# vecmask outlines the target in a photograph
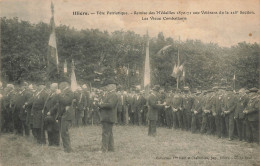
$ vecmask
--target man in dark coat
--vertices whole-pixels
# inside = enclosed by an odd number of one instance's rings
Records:
[[[83,118],[83,124],[86,125],[87,125],[88,121],[88,113],[90,106],[89,108],[90,104],[90,88],[89,90],[87,86],[85,83],[82,87],[83,91],[82,102],[84,103],[83,106],[84,115]]]
[[[135,124],[137,125],[141,125],[142,123],[142,116],[143,108],[145,104],[146,101],[145,100],[143,96],[141,95],[139,90],[137,90],[137,92],[134,98],[134,105],[135,113],[134,111],[135,115]]]
[[[159,103],[158,93],[160,89],[159,85],[155,85],[155,86],[152,92],[149,96],[148,101],[148,118],[149,122],[148,133],[149,136],[156,136],[156,125],[158,118],[158,111],[164,107],[164,105],[160,104]]]
[[[69,85],[67,82],[62,82],[61,84],[60,82],[59,88],[61,92],[59,95],[59,112],[57,118],[61,123],[61,136],[63,144],[64,150],[65,152],[69,153],[73,151],[71,147],[70,137],[69,133],[69,129],[72,125],[72,123],[75,118],[75,112],[73,108],[74,104],[77,101],[74,98],[73,92],[70,90]]]
[[[178,128],[183,129],[182,111],[183,109],[183,98],[181,94],[181,91],[178,89],[175,94],[172,100],[173,116],[173,124],[175,129]]]
[[[130,122],[128,122],[134,125],[134,110],[135,112],[134,105],[134,94],[135,96],[134,91],[131,91],[130,95],[129,93],[127,97],[128,105],[129,106],[128,109],[129,118]]]
[[[224,108],[225,120],[225,124],[227,128],[228,136],[230,141],[233,140],[234,131],[235,127],[235,123],[234,116],[237,100],[236,96],[234,92],[232,92],[232,88],[230,87],[228,88],[227,89],[227,93],[224,99]]]
[[[183,120],[184,126],[186,130],[190,130],[191,128],[191,119],[192,119],[191,115],[191,111],[194,100],[194,98],[191,94],[189,88],[190,87],[184,87],[184,91],[185,93],[183,97]]]
[[[168,128],[172,128],[173,124],[172,108],[171,105],[172,107],[172,102],[173,94],[172,92],[168,92],[165,100],[166,104],[165,108],[166,124]]]
[[[59,146],[60,140],[59,124],[56,120],[57,114],[59,110],[58,96],[59,94],[58,88],[58,84],[57,83],[53,83],[52,85],[51,83],[50,90],[49,99],[46,104],[47,112],[48,110],[47,115],[45,119],[45,127],[47,131],[48,137],[49,146]]]
[[[15,116],[13,116],[15,120],[14,119],[15,124],[14,124],[17,131],[17,134],[23,135],[23,131],[24,131],[26,136],[29,136],[29,126],[26,122],[27,112],[24,105],[29,100],[30,96],[30,92],[25,84],[16,94],[15,101],[15,107],[14,112],[15,110]]]
[[[199,90],[194,98],[194,100],[193,105],[191,110],[192,114],[191,128],[191,132],[194,133],[199,131],[201,127],[202,117],[202,103],[203,93],[202,95],[200,91]]]
[[[236,107],[234,116],[236,124],[236,127],[239,139],[241,141],[247,138],[245,133],[246,129],[246,126],[244,122],[245,118],[245,114],[243,112],[245,109],[247,105],[249,99],[247,94],[244,92],[247,90],[243,89],[240,89],[238,95],[238,100],[236,104]]]
[[[112,128],[113,130],[113,125],[117,120],[117,110],[118,100],[118,96],[116,93],[116,85],[114,80],[108,80],[106,81],[105,81],[103,89],[106,93],[101,103],[98,105],[100,109],[101,122],[102,126],[102,152],[114,151],[114,142],[113,133]]]
[[[39,144],[46,144],[46,139],[44,129],[44,115],[46,115],[46,103],[48,99],[48,95],[46,91],[45,86],[41,85],[40,85],[33,99],[32,111],[33,119],[33,125],[32,125],[35,135],[36,139]]]
[[[259,143],[259,94],[255,93],[259,90],[256,88],[252,88],[250,89],[249,98],[250,98],[246,108],[243,112],[244,113],[245,113],[247,121],[247,141],[250,142],[254,141],[258,143]]]
[[[13,98],[14,100],[14,90],[15,90],[13,85],[11,84],[7,84],[7,85],[4,89],[2,101],[1,106],[2,112],[1,112],[3,120],[4,120],[2,125],[1,130],[3,132],[13,132],[14,127],[13,124],[13,119],[14,103]]]
[[[222,122],[223,123],[221,115],[222,111],[223,99],[224,90],[219,87],[217,87],[217,86],[213,88],[215,91],[213,105],[212,110],[212,114],[214,118],[215,122],[216,130],[216,134],[220,139],[223,134],[223,131],[221,129],[222,124],[223,126]]]

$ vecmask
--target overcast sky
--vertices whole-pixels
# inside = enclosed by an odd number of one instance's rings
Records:
[[[53,0],[55,8],[55,19],[56,25],[62,24],[74,27],[77,29],[96,28],[102,30],[106,30],[110,32],[117,30],[131,30],[142,35],[146,33],[146,29],[148,29],[150,36],[156,36],[159,32],[163,32],[165,37],[172,37],[176,39],[180,36],[181,40],[192,39],[199,39],[205,42],[212,42],[217,43],[221,46],[229,46],[237,44],[239,42],[244,41],[252,43],[260,41],[260,0],[217,0],[213,1],[209,0],[196,0],[192,1],[188,0],[98,0]],[[254,11],[255,14],[251,15],[230,15],[196,15],[184,16],[188,19],[185,21],[141,21],[142,15],[112,16],[105,15],[105,16],[92,15],[86,16],[79,16],[72,15],[73,11],[93,12],[102,11],[125,11],[130,13],[136,11],[175,11],[192,12],[201,10],[218,12],[221,11]],[[17,17],[21,20],[26,20],[35,23],[42,21],[48,23],[51,17],[50,0],[0,0],[1,11],[1,17],[9,17],[7,18]],[[171,16],[169,15],[160,15],[163,16]],[[173,17],[180,16],[181,15],[176,15]]]

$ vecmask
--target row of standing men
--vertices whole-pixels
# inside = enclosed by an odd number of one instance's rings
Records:
[[[248,90],[242,89],[238,92],[234,92],[231,88],[215,87],[211,90],[201,92],[191,93],[188,88],[184,88],[184,92],[178,91],[173,92],[171,91],[165,92],[157,85],[150,94],[147,101],[143,91],[136,90],[129,93],[118,90],[117,93],[118,98],[116,123],[120,125],[149,125],[149,135],[155,135],[156,131],[156,126],[163,126],[176,129],[189,130],[193,133],[197,132],[217,135],[219,137],[228,137],[230,141],[236,137],[249,142],[259,141],[258,135],[259,123],[258,117],[259,107],[259,96],[258,89],[254,88]],[[53,83],[49,89],[42,85],[39,86],[26,84],[20,87],[15,87],[9,83],[5,89],[1,88],[1,131],[29,135],[31,130],[38,143],[46,143],[45,131],[47,131],[49,145],[60,145],[60,136],[62,129],[66,131],[70,125],[78,126],[92,124],[100,124],[100,114],[98,105],[105,93],[104,91],[97,89],[90,91],[85,84],[75,92],[71,92],[68,84],[64,83],[60,85],[60,91],[57,84]],[[67,151],[70,151],[70,145],[67,146]],[[65,125],[60,125],[63,119]],[[71,113],[65,117],[65,116],[67,112]],[[67,137],[65,135],[65,146]]]

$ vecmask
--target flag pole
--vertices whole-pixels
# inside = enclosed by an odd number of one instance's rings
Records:
[[[179,57],[179,47],[178,49],[178,64],[177,67],[179,71],[180,62]],[[177,73],[177,89],[179,89],[179,75]]]
[[[233,89],[235,92],[235,85],[236,87],[235,83],[236,77],[235,78],[235,74],[234,72],[233,81]]]
[[[129,90],[129,65],[128,63],[127,74],[127,84]]]
[[[147,34],[146,39],[147,37],[146,50],[145,62],[144,75],[144,81],[145,95],[147,99],[149,97],[150,87],[150,67],[149,52],[149,36],[148,31],[147,29]]]

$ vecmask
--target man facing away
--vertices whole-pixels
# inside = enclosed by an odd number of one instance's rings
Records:
[[[149,136],[156,136],[156,123],[158,119],[158,111],[162,109],[165,106],[159,103],[158,93],[160,89],[159,85],[155,85],[155,86],[152,93],[149,95],[148,102],[148,118],[149,122],[148,133]]]
[[[103,89],[106,93],[103,99],[98,105],[100,109],[101,122],[102,126],[102,152],[114,151],[114,145],[113,130],[112,132],[113,125],[117,120],[117,113],[118,97],[116,93],[116,85],[114,81],[115,80],[107,80],[104,85]]]

